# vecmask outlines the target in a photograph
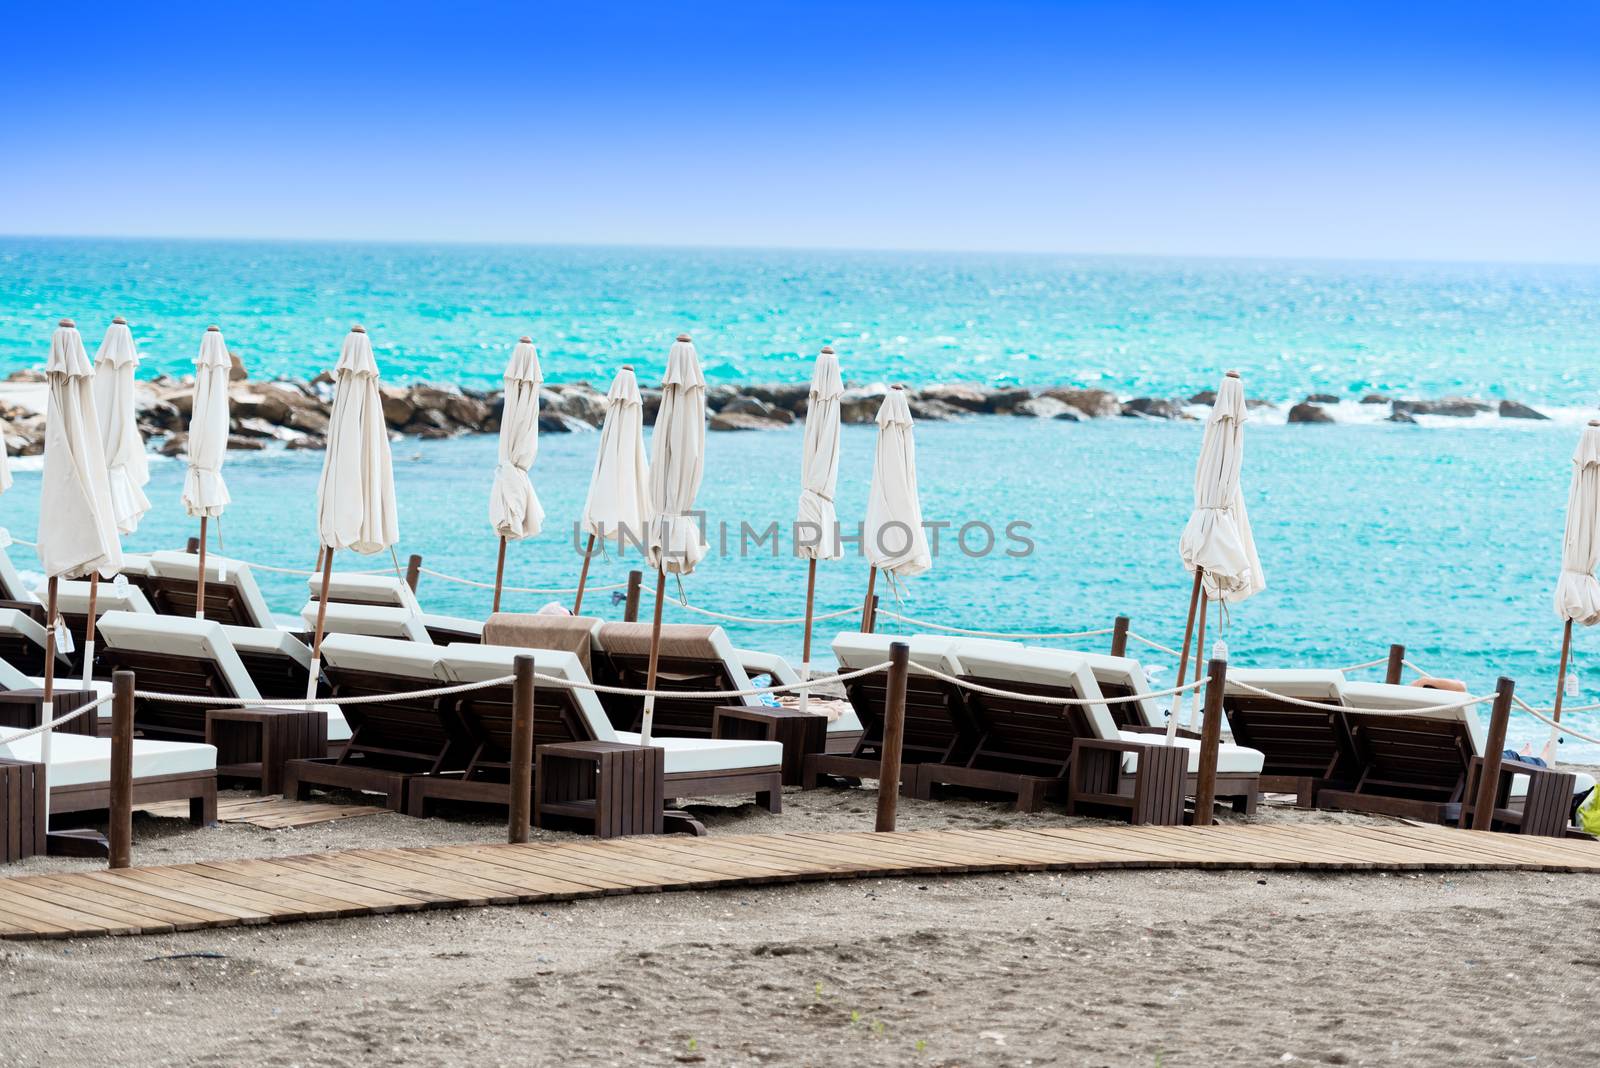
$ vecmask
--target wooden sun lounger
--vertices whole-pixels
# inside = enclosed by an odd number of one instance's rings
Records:
[[[20,608],[0,608],[0,657],[25,675],[35,676],[43,674],[46,660],[46,631],[41,619],[43,608],[36,613]],[[58,653],[56,658],[57,672],[70,672],[71,665],[68,656]]]
[[[957,763],[966,757],[977,739],[971,724],[963,691],[957,685],[913,671],[908,675],[903,736],[901,793],[917,793],[917,768],[924,763]],[[881,761],[888,672],[884,670],[855,679],[846,684],[847,695],[861,726],[861,733],[851,751],[807,755],[803,767],[803,786],[815,787],[828,777],[850,780],[877,778]],[[898,639],[878,634],[848,633],[837,635],[832,646],[843,672],[888,660],[890,644]],[[957,666],[944,655],[953,640],[937,637],[917,636],[910,640],[912,661],[920,660],[951,675]]]
[[[1349,788],[1320,790],[1318,807],[1378,813],[1433,822],[1458,822],[1471,807],[1474,787],[1486,740],[1475,705],[1415,712],[1407,709],[1446,704],[1465,695],[1439,690],[1369,683],[1344,685],[1341,695],[1345,706],[1339,713],[1350,737],[1357,773]],[[1495,822],[1537,833],[1551,833],[1552,812],[1560,811],[1559,825],[1568,826],[1577,793],[1586,792],[1593,780],[1575,774],[1506,759],[1501,781],[1497,785]],[[1513,783],[1526,776],[1524,792],[1513,795]]]
[[[313,785],[380,794],[393,812],[405,809],[407,783],[416,776],[464,771],[473,746],[454,711],[455,697],[396,697],[392,700],[342,706],[352,734],[343,751],[335,757],[287,760],[284,770],[284,796],[306,800]],[[440,648],[408,641],[339,634],[325,637],[322,649],[323,662],[333,698],[409,693],[448,685],[439,668]]]
[[[190,821],[200,826],[216,822],[217,787],[216,750],[211,746],[135,739],[133,757],[132,799],[135,806],[178,800],[188,800]],[[44,777],[50,791],[51,815],[108,809],[110,805],[110,739],[57,732],[52,738],[51,764]],[[24,762],[39,762],[42,749],[37,735],[15,743],[0,742],[0,758]],[[19,811],[13,804],[8,811]]]
[[[445,798],[509,806],[509,767],[512,738],[512,688],[509,684],[462,694],[452,708],[469,743],[470,753],[463,770],[414,776],[407,781],[407,813],[424,816],[431,800]],[[781,811],[781,746],[776,743],[661,737],[652,743],[665,750],[663,783],[667,798],[753,795],[757,804],[775,813]],[[534,746],[576,741],[638,744],[638,735],[615,731],[593,691],[544,683],[535,686]],[[512,672],[519,648],[457,644],[444,655],[446,674],[461,682],[495,679]],[[536,655],[537,670],[581,683],[588,680],[575,653],[546,650]]]
[[[330,576],[328,599],[330,604],[349,604],[371,607],[404,609],[416,618],[421,632],[434,644],[477,643],[481,641],[483,625],[471,620],[425,612],[410,586],[401,578],[394,575],[335,572]],[[309,605],[313,612],[322,592],[320,574],[308,577]]]
[[[205,619],[225,625],[258,628],[273,628],[276,624],[247,563],[213,555],[206,560]],[[182,551],[154,552],[148,557],[147,572],[143,580],[143,591],[158,614],[191,618],[195,616],[199,556]]]
[[[1345,682],[1342,672],[1327,670],[1270,670],[1230,669],[1222,706],[1235,742],[1263,752],[1265,760],[1261,781],[1262,788],[1270,792],[1295,794],[1299,807],[1314,808],[1323,789],[1347,789],[1357,776],[1357,762],[1345,720],[1340,716],[1340,688]],[[1270,697],[1242,690],[1241,681],[1281,696]],[[1327,707],[1315,709],[1280,699],[1282,695]]]

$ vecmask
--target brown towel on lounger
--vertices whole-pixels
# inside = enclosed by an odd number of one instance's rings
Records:
[[[664,624],[661,629],[660,653],[663,658],[714,661],[721,659],[712,638],[720,627],[686,624]],[[599,631],[599,645],[609,654],[618,656],[647,657],[650,649],[651,625],[646,623],[605,623]]]
[[[577,654],[586,675],[591,676],[592,631],[598,619],[592,617],[576,617],[568,615],[505,613],[496,613],[489,616],[483,627],[482,643],[486,645],[564,651]]]

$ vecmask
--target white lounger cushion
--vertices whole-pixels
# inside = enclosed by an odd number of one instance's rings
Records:
[[[782,764],[782,746],[780,742],[653,737],[651,745],[664,750],[664,774],[669,775],[685,773],[727,771],[777,766]],[[617,731],[616,741],[637,745],[642,741],[639,733]]]
[[[4,548],[0,548],[0,598],[25,602],[38,600],[28,590],[20,574]]]
[[[445,648],[407,640],[340,633],[326,635],[321,648],[322,659],[329,668],[372,672],[419,680],[418,689],[431,688],[441,682],[451,681],[441,665]]]
[[[96,618],[110,611],[122,611],[146,614],[156,614],[142,590],[129,584],[120,594],[112,583],[102,581],[98,583],[95,598]],[[64,580],[57,583],[57,606],[60,613],[74,615],[87,614],[90,595],[90,582],[82,580]],[[47,595],[47,586],[40,586],[38,590],[41,599]]]
[[[335,602],[329,601],[324,618],[324,633],[354,635],[406,640],[425,645],[433,644],[423,624],[420,616],[406,608]],[[318,603],[313,601],[302,607],[301,618],[308,633],[315,631],[318,614]]]
[[[664,749],[664,774],[732,770],[773,766],[782,763],[782,746],[779,742],[674,738],[652,737],[652,746]],[[523,651],[510,647],[455,643],[447,648],[442,665],[455,682],[485,681],[512,673],[515,659]],[[594,740],[641,744],[640,734],[615,731],[594,691],[573,686],[580,712]],[[589,682],[575,653],[541,650],[536,656],[536,672],[583,684]],[[541,679],[536,686],[558,685]]]
[[[1103,690],[1107,684],[1130,688],[1134,693],[1142,695],[1150,692],[1147,674],[1138,659],[1094,653],[1078,653]],[[1167,711],[1155,699],[1146,698],[1128,703],[1146,726],[1165,726]]]
[[[273,615],[258,587],[247,563],[209,554],[206,563],[206,580],[208,585],[228,586],[236,590],[255,626],[268,627],[276,625]],[[198,555],[182,551],[164,551],[151,554],[148,561],[149,573],[156,576],[194,581],[199,578]]]
[[[293,634],[276,627],[265,628],[223,625],[223,631],[236,651],[248,652],[261,655],[274,655],[294,660],[303,667],[309,667],[311,654],[308,646]]]
[[[420,615],[422,611],[420,605],[408,584],[393,575],[337,572],[330,574],[329,587],[329,603],[342,602],[406,608]],[[314,601],[321,595],[321,574],[314,574],[307,579],[308,597]]]
[[[1086,707],[1091,727],[1098,738],[1115,740],[1120,735],[1108,706],[1100,702],[1103,697],[1093,673],[1083,655],[1051,650],[1006,645],[979,640],[957,639],[954,649],[959,674],[978,676],[996,688],[1005,689],[1008,681],[1073,689],[1080,698],[1097,702]]]
[[[20,609],[0,608],[0,632],[11,634],[32,642],[41,650],[45,649],[47,640],[45,628]],[[58,652],[57,659],[65,662],[66,656]]]
[[[106,783],[110,781],[111,739],[56,732],[51,737],[51,756],[46,780],[51,787]],[[133,747],[132,773],[135,779],[199,772],[215,772],[217,749],[206,744],[135,739]],[[35,735],[13,743],[0,742],[0,755],[12,759],[37,762],[41,759],[41,737]]]
[[[1226,676],[1225,693],[1230,695],[1257,696],[1239,686],[1241,682],[1285,696],[1306,700],[1329,702],[1339,702],[1340,688],[1347,684],[1342,671],[1323,669],[1278,669],[1236,668],[1229,666]]]
[[[1217,772],[1221,774],[1259,774],[1264,766],[1264,755],[1259,751],[1221,741],[1218,748]],[[1197,739],[1176,737],[1173,744],[1188,751],[1187,774],[1198,774],[1200,743]],[[1165,736],[1119,730],[1118,735],[1122,741],[1146,744],[1164,744]],[[1129,752],[1123,755],[1122,766],[1125,772],[1133,772],[1138,766],[1138,754]]]
[[[239,657],[229,633],[268,642],[277,631],[260,628],[242,628],[226,627],[213,621],[166,615],[145,615],[118,612],[102,616],[99,623],[101,638],[107,648],[169,654],[213,661],[233,692],[230,696],[254,700],[263,697]],[[346,741],[350,736],[350,729],[341,711],[336,706],[321,706],[328,714],[328,741]]]

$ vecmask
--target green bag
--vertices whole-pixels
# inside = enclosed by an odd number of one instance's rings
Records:
[[[1592,788],[1588,795],[1579,805],[1576,816],[1576,821],[1580,829],[1587,833],[1600,836],[1600,787]]]

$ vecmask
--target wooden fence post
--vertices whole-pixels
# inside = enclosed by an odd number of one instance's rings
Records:
[[[420,579],[422,560],[421,554],[411,554],[408,559],[405,577],[405,581],[414,594],[417,589]]]
[[[128,868],[131,862],[132,828],[132,772],[135,675],[130,671],[115,671],[113,678],[113,725],[111,743],[110,800],[108,838],[109,867],[113,869]]]
[[[529,655],[518,655],[514,661],[515,680],[513,686],[513,723],[510,777],[510,804],[508,840],[511,844],[523,844],[529,841],[533,779],[534,689],[535,658]]]
[[[628,573],[624,620],[628,622],[637,622],[639,609],[642,581],[642,571],[633,570]]]
[[[1481,765],[1481,774],[1474,806],[1471,829],[1487,831],[1492,829],[1492,821],[1514,688],[1513,680],[1501,676],[1497,683],[1495,699],[1492,706],[1488,737]]]
[[[905,707],[909,666],[909,644],[895,641],[890,647],[890,662],[885,700],[884,733],[881,752],[875,831],[890,832],[895,830],[897,803],[901,776]]]
[[[1405,652],[1404,644],[1390,644],[1385,679],[1386,684],[1394,685],[1399,684],[1402,680]]]
[[[1212,659],[1208,666],[1208,683],[1206,687],[1195,797],[1194,826],[1209,826],[1212,822],[1215,797],[1215,791],[1226,669],[1226,660]]]
[[[200,544],[200,538],[191,536],[187,539],[186,546],[186,552],[192,555],[198,553]]]
[[[1130,618],[1124,615],[1115,617],[1111,645],[1111,655],[1117,657],[1125,657],[1127,646]]]

